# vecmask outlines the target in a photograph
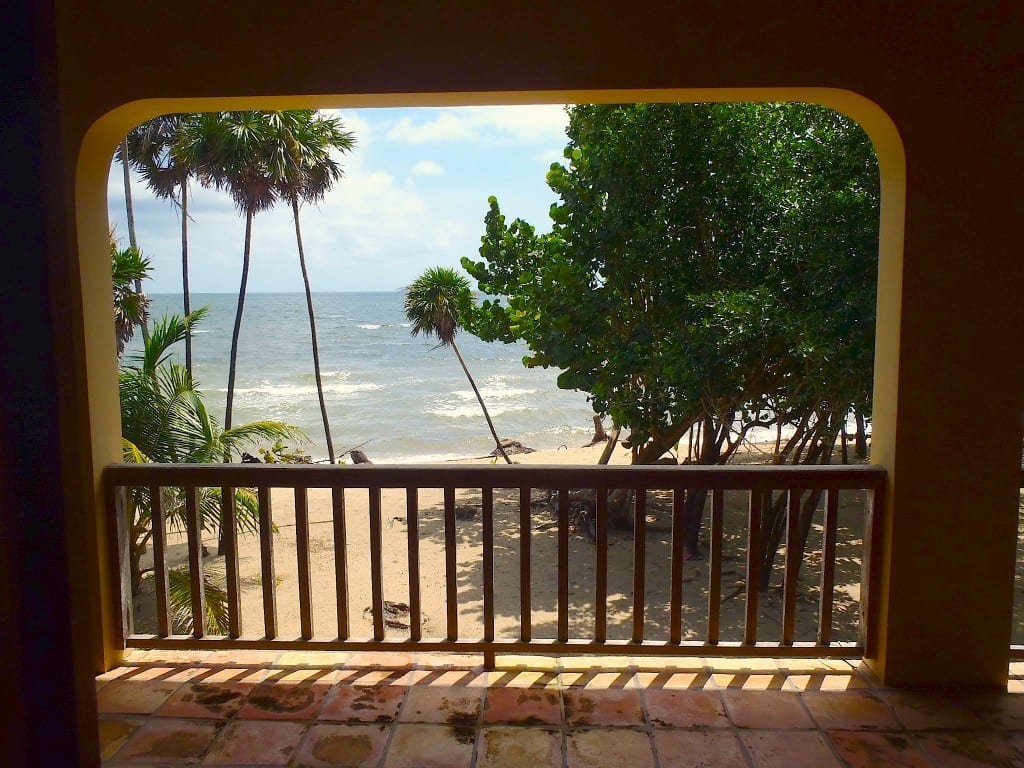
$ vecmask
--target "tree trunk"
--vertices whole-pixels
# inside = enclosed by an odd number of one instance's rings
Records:
[[[856,432],[856,443],[855,454],[857,458],[863,460],[867,458],[868,454],[865,420],[863,412],[859,408],[855,408]]]
[[[509,465],[513,463],[506,453],[497,434],[490,416],[480,393],[474,381],[454,340],[452,338],[451,345],[473,390],[480,405],[493,438],[500,454]]]
[[[604,428],[601,416],[596,413],[593,417],[595,432],[594,436],[591,441],[590,446],[600,442],[606,442],[609,438]]]
[[[134,249],[138,249],[136,226],[134,212],[133,198],[130,175],[129,156],[127,141],[127,135],[121,140],[121,151],[128,231],[130,246]],[[149,336],[148,322],[144,320],[140,326],[144,341],[148,340]],[[141,279],[134,279],[135,291],[140,294],[143,292]]]
[[[187,179],[181,184],[181,250],[183,297],[183,307],[186,319],[190,313],[190,296],[188,254],[188,186]],[[190,378],[192,377],[192,337],[191,326],[187,324],[185,335],[185,366]]]
[[[305,291],[311,336],[312,350],[315,379],[329,457],[331,465],[336,463],[322,381],[314,309],[310,283],[305,258],[300,226],[298,200],[294,198],[291,200],[299,260]]]
[[[235,319],[233,327],[229,363],[226,404],[224,422],[224,430],[231,429],[234,391],[235,383],[238,345],[245,298],[250,260],[251,237],[253,214],[250,210],[246,214],[245,235],[242,271]],[[230,458],[225,455],[225,462]]]

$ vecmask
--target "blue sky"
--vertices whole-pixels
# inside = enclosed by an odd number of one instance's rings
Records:
[[[521,216],[542,231],[549,230],[548,208],[555,198],[544,182],[549,164],[561,160],[566,116],[561,105],[443,108],[347,109],[336,112],[357,138],[356,148],[342,158],[345,175],[319,206],[301,209],[303,238],[313,291],[359,291],[400,289],[430,265],[458,266],[461,256],[477,257],[488,195],[496,195],[508,220]],[[238,290],[245,222],[226,194],[190,186],[190,276],[192,292],[230,292]],[[139,245],[154,267],[150,293],[181,292],[180,212],[167,201],[156,200],[137,179],[132,183]],[[275,209],[255,216],[249,292],[302,291],[290,207],[280,203]],[[109,217],[118,240],[126,246],[128,240],[121,166],[113,163],[108,186]]]

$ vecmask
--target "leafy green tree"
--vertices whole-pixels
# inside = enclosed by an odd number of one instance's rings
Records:
[[[315,110],[292,110],[276,113],[271,136],[272,166],[278,194],[291,205],[300,267],[305,291],[311,337],[315,379],[330,463],[335,464],[335,455],[322,382],[313,300],[300,227],[300,205],[311,203],[318,203],[343,175],[342,167],[335,158],[335,154],[351,151],[355,144],[354,134],[345,130],[339,119],[320,115]]]
[[[579,105],[570,109],[564,164],[552,165],[547,182],[560,199],[551,209],[552,231],[542,235],[522,219],[507,224],[494,197],[490,201],[478,261],[462,260],[483,293],[494,296],[464,318],[464,327],[484,339],[525,340],[531,351],[525,364],[560,367],[559,386],[589,392],[595,409],[630,429],[634,463],[652,463],[690,434],[698,463],[726,462],[750,428],[794,423],[800,436],[779,450],[785,461],[825,460],[851,405],[869,413],[878,209],[877,165],[867,136],[852,122],[824,108],[801,104]],[[688,499],[688,549],[695,554],[704,497],[698,492]]]
[[[141,289],[142,280],[148,278],[151,270],[150,263],[134,246],[120,250],[111,236],[110,248],[114,305],[114,318],[118,357],[122,354],[126,344],[133,337],[135,327],[147,328],[149,299]]]
[[[480,405],[498,452],[508,464],[512,463],[502,445],[480,392],[454,340],[462,318],[470,312],[474,303],[468,280],[456,270],[445,267],[429,268],[405,289],[404,308],[406,317],[411,324],[410,333],[414,337],[422,333],[427,337],[436,337],[441,346],[450,347],[454,352]]]
[[[209,463],[240,456],[242,451],[263,442],[304,437],[298,429],[279,422],[262,420],[223,431],[206,408],[201,394],[187,370],[169,359],[171,347],[185,338],[187,328],[199,320],[206,310],[199,310],[188,317],[170,316],[155,323],[142,351],[130,357],[122,364],[119,377],[122,430],[123,460],[127,463]],[[152,536],[151,501],[148,488],[137,488],[130,497],[127,511],[131,541],[130,568],[133,591],[138,593],[142,577],[141,559]],[[221,526],[222,502],[219,489],[198,489],[198,506],[203,530],[216,530]],[[257,531],[259,510],[257,499],[250,489],[236,489],[235,498],[239,530],[247,533]],[[179,488],[165,488],[161,502],[170,526],[183,531],[186,523],[185,493]],[[209,610],[215,615],[222,600],[211,581],[207,588]],[[172,607],[176,614],[183,615],[186,609],[176,602]],[[171,589],[172,600],[180,599],[181,591]]]

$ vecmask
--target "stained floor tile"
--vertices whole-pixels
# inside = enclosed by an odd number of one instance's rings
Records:
[[[101,759],[106,760],[112,758],[117,751],[127,740],[145,721],[138,719],[117,719],[107,720],[99,720],[98,724]]]
[[[329,685],[313,683],[286,684],[279,681],[271,680],[259,684],[251,692],[239,716],[248,719],[278,719],[293,720],[314,718],[318,712],[323,700],[330,689]]]
[[[655,765],[653,752],[648,734],[642,731],[625,729],[581,729],[570,731],[567,739],[567,768],[651,768]]]
[[[570,689],[563,691],[566,722],[572,726],[586,725],[593,726],[639,726],[644,724],[644,716],[641,698],[638,690],[602,690]]]
[[[486,702],[483,714],[483,721],[490,724],[499,723],[534,725],[546,724],[557,725],[562,722],[562,709],[561,694],[557,689],[537,688],[507,688],[498,687],[487,689]]]
[[[382,723],[390,722],[396,719],[408,689],[402,686],[363,687],[340,684],[333,688],[324,701],[317,719],[324,721]]]
[[[131,679],[129,680],[115,680],[107,683],[97,695],[97,708],[99,713],[150,714],[167,701],[178,688],[181,683],[158,680],[147,681]]]
[[[161,716],[193,718],[206,718],[227,719],[238,713],[244,705],[246,698],[254,687],[252,683],[212,683],[203,681],[186,683],[169,698],[159,710]]]
[[[907,729],[980,729],[985,727],[985,723],[965,705],[948,694],[926,691],[883,689],[877,692],[878,696],[889,705]]]
[[[919,734],[918,740],[923,750],[930,755],[934,763],[945,768],[1024,768],[1024,760],[1005,734],[990,732],[948,732]]]
[[[203,765],[281,765],[289,760],[306,727],[305,723],[295,722],[276,722],[239,720],[230,723],[223,729],[203,761]]]
[[[484,692],[483,688],[475,688],[440,686],[415,686],[410,689],[400,717],[403,722],[435,723],[446,723],[459,726],[473,726],[477,724],[481,710]]]
[[[489,727],[482,730],[478,741],[476,768],[525,768],[531,766],[539,767],[562,765],[562,737],[560,731],[529,727]]]
[[[767,731],[749,730],[740,732],[739,737],[749,753],[756,768],[843,768],[820,733],[816,731],[773,730]]]
[[[701,731],[657,730],[654,734],[654,741],[661,768],[706,768],[710,766],[717,768],[748,768],[748,763],[743,749],[734,733],[721,731]]]
[[[931,768],[931,764],[912,736],[903,732],[891,733],[857,732],[853,731],[830,731],[828,735],[839,754],[850,768],[877,768],[882,765],[888,768]]]
[[[433,724],[401,723],[394,727],[395,732],[382,768],[469,768],[473,754],[475,731],[470,727]]]
[[[378,765],[391,731],[387,725],[340,724],[318,723],[312,726],[301,741],[293,756],[292,768],[367,768]]]
[[[901,729],[901,724],[892,711],[884,702],[869,692],[850,691],[846,692],[809,692],[802,695],[803,702],[820,728],[827,729],[896,731]]]
[[[733,722],[741,728],[762,729],[797,728],[814,728],[813,722],[801,704],[799,694],[786,692],[744,691],[729,690],[722,693],[726,708]]]
[[[656,727],[690,728],[701,727],[730,727],[719,692],[705,691],[689,691],[654,689],[649,689],[642,692],[651,724]]]
[[[154,718],[139,728],[127,741],[116,756],[118,763],[172,765],[197,763],[212,743],[223,723],[207,720],[190,720],[171,718]]]

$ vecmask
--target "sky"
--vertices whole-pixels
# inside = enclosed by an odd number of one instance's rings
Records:
[[[462,256],[477,257],[489,195],[496,196],[507,219],[524,218],[541,232],[550,230],[549,207],[556,199],[544,181],[550,163],[562,161],[567,117],[561,105],[479,107],[346,109],[334,111],[356,138],[355,150],[341,157],[345,175],[319,205],[302,207],[300,219],[310,278],[314,292],[399,290],[430,266],[458,266]],[[189,202],[189,255],[191,292],[238,292],[245,223],[226,194],[192,185]],[[169,201],[157,200],[136,177],[132,189],[139,246],[153,267],[149,293],[181,293],[180,211]],[[302,292],[291,207],[281,202],[273,209],[255,216],[248,290],[252,292]],[[128,236],[122,168],[113,162],[108,184],[109,217],[118,242],[127,247]]]

